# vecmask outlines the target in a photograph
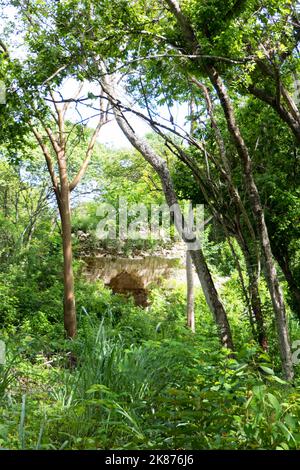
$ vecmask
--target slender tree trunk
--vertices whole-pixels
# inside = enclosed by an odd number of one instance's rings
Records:
[[[194,287],[193,268],[191,255],[188,249],[186,252],[186,269],[187,291],[187,326],[192,330],[190,331],[195,332],[195,323],[194,300]]]
[[[300,129],[299,114],[296,117],[293,112],[291,112],[280,102],[274,96],[267,94],[265,90],[260,89],[253,85],[251,85],[248,89],[250,93],[260,100],[271,106],[275,110],[278,115],[289,127],[293,133],[299,145],[300,142]],[[297,111],[297,108],[293,101],[292,102],[293,104]]]
[[[64,324],[67,335],[70,338],[74,338],[76,334],[77,328],[74,287],[74,279],[72,261],[72,249],[71,220],[70,197],[69,188],[65,179],[62,181],[62,185],[60,193],[60,198],[58,203],[61,221],[62,231],[63,253],[63,264],[64,286]]]
[[[215,321],[217,325],[221,344],[228,349],[234,349],[231,331],[226,312],[222,303],[219,298],[218,293],[215,286],[208,267],[202,250],[194,250],[190,252],[197,273],[199,278],[206,301],[213,315]]]
[[[252,209],[255,219],[265,261],[265,272],[269,290],[273,306],[278,334],[281,358],[283,370],[287,379],[292,380],[294,376],[291,351],[287,326],[285,306],[282,291],[278,279],[272,252],[267,228],[258,190],[254,180],[252,169],[252,163],[245,143],[236,122],[232,104],[222,80],[216,70],[212,67],[207,67],[208,71],[209,77],[219,97],[224,113],[229,131],[235,144],[238,153],[243,164],[245,181],[249,195]]]
[[[265,265],[266,277],[274,311],[279,342],[281,360],[284,373],[288,380],[292,380],[294,376],[291,351],[287,326],[285,307],[283,296],[278,279],[263,211],[258,190],[255,183],[253,176],[251,159],[247,148],[235,119],[235,116],[231,101],[223,82],[216,68],[208,63],[204,64],[201,59],[195,59],[194,61],[205,71],[216,91],[222,107],[227,124],[228,129],[236,148],[244,168],[244,176],[255,220],[265,260]],[[165,0],[178,23],[181,29],[183,38],[186,44],[186,49],[188,53],[195,54],[201,52],[201,46],[189,20],[182,11],[178,0]]]
[[[7,218],[8,216],[9,211],[8,208],[8,199],[9,191],[6,187],[4,190],[3,201],[3,205],[4,217]]]
[[[225,226],[225,231],[230,248],[235,262],[239,277],[242,290],[244,296],[248,311],[249,315],[249,320],[253,337],[255,338],[256,336],[256,332],[254,322],[254,316],[251,303],[250,297],[247,289],[245,283],[242,268],[237,254],[232,243],[226,227]]]
[[[154,169],[160,178],[167,203],[171,210],[176,205],[179,209],[177,198],[166,162],[158,155],[154,151],[145,140],[137,136],[118,108],[118,101],[111,83],[106,80],[105,86],[107,89],[105,90],[112,101],[112,105],[114,105],[115,116],[119,126],[134,148],[136,148]],[[202,249],[198,248],[190,251],[191,257],[197,272],[200,282],[203,291],[208,305],[214,317],[217,326],[221,344],[228,349],[234,349],[230,326],[228,321],[226,312],[222,303],[220,300],[204,256]],[[180,228],[176,222],[183,217],[181,213],[175,219],[175,225],[181,235]]]
[[[275,253],[275,256],[278,263],[285,277],[289,287],[290,293],[293,299],[294,308],[298,319],[300,320],[300,290],[298,285],[294,277],[292,272],[288,261],[284,255]]]
[[[90,138],[85,152],[85,156],[78,169],[72,181],[69,183],[68,176],[67,159],[66,155],[67,151],[67,146],[70,135],[74,128],[74,125],[69,133],[65,133],[65,117],[72,100],[69,100],[60,107],[57,103],[54,91],[50,89],[49,91],[55,111],[53,115],[56,132],[47,126],[43,119],[39,119],[46,134],[48,142],[54,151],[58,168],[59,175],[56,174],[56,164],[54,164],[50,150],[44,140],[43,136],[34,125],[30,122],[31,129],[44,155],[48,171],[51,178],[52,186],[55,193],[61,221],[63,253],[64,295],[64,324],[67,336],[71,339],[75,337],[77,330],[74,285],[74,279],[72,261],[72,231],[71,218],[70,195],[71,191],[75,189],[87,170],[100,129],[108,120],[108,110],[106,106],[106,101],[102,95],[100,101],[100,113],[98,123]],[[81,83],[77,92],[74,97],[75,102],[82,88],[83,84]],[[75,358],[71,355],[70,357],[74,363]]]
[[[257,338],[258,342],[262,348],[266,351],[268,348],[268,342],[265,328],[263,315],[261,305],[261,301],[259,293],[258,282],[258,275],[257,270],[252,270],[254,269],[248,267],[247,272],[248,270],[249,282],[249,291],[251,304],[253,313],[255,318],[257,330]]]
[[[248,287],[249,293],[249,297],[253,314],[255,320],[257,340],[261,347],[266,351],[268,348],[268,343],[263,314],[262,309],[261,300],[259,290],[259,271],[255,261],[250,255],[248,250],[242,248],[246,265],[248,276],[249,282]]]

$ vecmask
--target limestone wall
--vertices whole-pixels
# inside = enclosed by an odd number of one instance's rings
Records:
[[[140,279],[142,288],[146,288],[152,283],[158,283],[165,279],[170,279],[183,280],[185,275],[184,264],[181,258],[166,258],[158,256],[149,256],[129,258],[109,256],[85,256],[83,259],[85,263],[84,273],[89,280],[94,281],[100,278],[106,285],[110,284],[111,280],[121,274],[126,273],[134,277]]]

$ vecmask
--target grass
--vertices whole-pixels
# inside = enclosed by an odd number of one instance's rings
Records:
[[[300,448],[299,426],[300,422],[300,401],[297,380],[294,387],[288,385],[272,370],[277,365],[251,341],[247,343],[240,338],[241,347],[236,359],[229,358],[226,351],[220,350],[211,319],[203,307],[195,336],[185,328],[185,306],[182,291],[170,293],[153,293],[153,304],[149,311],[140,310],[130,303],[121,305],[117,320],[113,317],[114,311],[109,307],[109,315],[98,316],[84,311],[80,317],[78,338],[71,343],[61,340],[55,336],[42,338],[22,332],[7,343],[10,363],[0,369],[0,447],[13,449],[229,449]],[[76,367],[70,368],[68,356],[71,352],[77,359]],[[236,336],[240,320],[236,319]],[[197,307],[204,306],[200,297]],[[114,308],[118,304],[114,298]]]

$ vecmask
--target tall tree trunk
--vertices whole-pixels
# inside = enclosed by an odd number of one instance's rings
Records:
[[[66,180],[62,181],[62,185],[60,193],[60,198],[58,203],[61,221],[63,249],[63,264],[64,286],[64,325],[68,338],[74,338],[77,330],[76,311],[75,305],[74,282],[72,259],[72,248],[71,219],[70,196],[69,188]]]
[[[249,295],[252,308],[256,324],[257,340],[261,347],[266,351],[268,348],[268,342],[265,328],[260,296],[259,292],[258,281],[259,279],[257,270],[251,266],[247,266],[247,270],[249,278]]]
[[[221,344],[225,347],[233,350],[233,343],[231,331],[226,312],[222,303],[219,298],[218,293],[215,286],[208,267],[202,250],[194,250],[190,252],[196,271],[197,272],[206,301],[212,313],[218,329]]]
[[[190,331],[195,332],[195,323],[194,300],[194,287],[193,268],[191,255],[188,249],[186,252],[186,269],[187,291],[187,326],[192,330]]]
[[[180,210],[178,204],[177,198],[166,162],[158,155],[154,151],[145,140],[137,136],[132,128],[128,123],[118,107],[118,100],[112,84],[103,78],[106,93],[110,98],[111,102],[114,107],[115,116],[119,126],[132,145],[140,152],[145,159],[154,169],[160,178],[167,203],[171,210],[175,205],[178,209],[177,217],[175,217],[175,223],[177,230],[181,233],[178,221],[182,219],[182,214],[179,214]],[[203,291],[208,305],[214,317],[217,326],[221,344],[228,349],[234,349],[231,331],[226,312],[222,303],[220,300],[204,256],[201,247],[190,252]]]
[[[291,296],[292,296],[293,306],[298,319],[300,320],[300,289],[295,279],[290,267],[288,259],[282,253],[276,253],[275,255],[276,259],[283,273],[288,284],[288,286]]]
[[[253,85],[248,86],[248,91],[257,98],[262,101],[271,106],[276,112],[281,119],[283,121],[287,124],[293,133],[299,145],[300,142],[300,126],[299,113],[296,105],[292,99],[287,100],[290,105],[290,110],[281,102],[284,100],[279,100],[275,97],[269,94],[264,90],[257,87]],[[283,93],[282,99],[289,97],[288,92]],[[296,111],[297,115],[291,110],[291,106]],[[283,86],[280,88],[285,91]]]
[[[252,164],[248,150],[235,119],[235,116],[232,104],[223,81],[215,67],[208,63],[203,63],[203,60],[197,58],[192,61],[197,64],[200,69],[204,70],[215,89],[221,104],[227,124],[228,129],[243,165],[244,171],[244,176],[252,208],[252,212],[256,220],[257,229],[262,247],[265,260],[265,265],[266,277],[275,315],[276,324],[278,335],[282,366],[285,376],[288,380],[292,380],[294,375],[293,368],[291,351],[287,326],[285,307],[283,296],[278,279],[263,211],[258,190],[253,177]],[[165,0],[178,23],[181,29],[187,52],[193,54],[198,54],[202,49],[192,26],[189,20],[182,11],[178,0]]]
[[[255,320],[257,340],[261,347],[266,351],[268,348],[268,343],[263,314],[262,309],[261,300],[259,290],[259,269],[257,265],[257,260],[252,257],[249,250],[249,247],[245,246],[245,244],[240,244],[242,249],[246,265],[247,272],[249,281],[248,286],[250,303],[253,316]]]
[[[217,71],[210,65],[207,69],[210,79],[219,97],[224,113],[230,135],[231,135],[243,165],[245,182],[249,195],[252,209],[255,219],[259,236],[263,251],[265,262],[265,272],[269,290],[273,306],[278,334],[281,358],[283,370],[287,379],[292,380],[294,376],[291,351],[287,326],[285,306],[282,291],[278,279],[272,252],[267,228],[258,190],[254,180],[252,169],[252,162],[247,148],[235,119],[233,107],[225,86]]]
[[[67,156],[67,146],[70,135],[75,126],[73,126],[70,132],[65,133],[65,117],[72,100],[68,100],[60,107],[57,103],[54,91],[49,88],[49,92],[52,99],[52,103],[55,113],[51,113],[54,118],[53,124],[55,124],[56,131],[54,131],[40,118],[41,124],[47,136],[48,142],[54,151],[58,168],[59,175],[56,174],[56,165],[53,160],[51,153],[45,141],[43,136],[31,122],[29,123],[32,131],[44,155],[47,167],[55,193],[61,219],[63,254],[64,292],[64,325],[68,338],[74,338],[77,331],[76,311],[75,304],[74,279],[72,261],[72,234],[70,196],[71,191],[73,191],[83,177],[89,164],[97,138],[101,128],[108,120],[108,114],[106,106],[106,101],[101,92],[99,121],[89,140],[85,153],[84,159],[79,166],[78,170],[70,184],[68,179]],[[73,99],[76,101],[84,84],[81,83]],[[63,99],[60,93],[60,99]]]

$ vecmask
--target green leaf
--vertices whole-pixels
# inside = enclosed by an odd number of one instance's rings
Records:
[[[279,376],[274,375],[270,377],[267,378],[271,381],[275,381],[279,383],[280,384],[284,385],[288,385],[288,382],[285,381],[278,377]]]
[[[279,413],[281,410],[281,406],[278,400],[273,394],[269,393],[267,395],[270,403],[276,411],[276,413]]]
[[[101,392],[105,392],[107,393],[111,391],[104,385],[102,384],[94,384],[85,392],[88,394],[90,394],[101,391]]]
[[[267,374],[274,376],[275,374],[273,370],[273,369],[270,368],[265,366],[260,366],[260,369]]]

